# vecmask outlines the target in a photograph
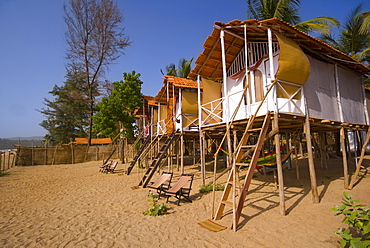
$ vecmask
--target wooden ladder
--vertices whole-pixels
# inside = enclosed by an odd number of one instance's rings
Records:
[[[253,126],[255,119],[254,115],[251,116],[246,126],[245,130],[241,139],[233,155],[233,166],[227,180],[224,191],[221,198],[221,201],[218,206],[214,219],[217,220],[221,219],[225,206],[228,205],[233,208],[233,223],[232,228],[236,229],[241,213],[244,203],[251,181],[254,172],[256,168],[257,162],[269,127],[270,119],[270,113],[267,113],[261,128],[253,128]],[[252,149],[253,153],[246,176],[244,182],[237,182],[236,178],[237,166],[241,165],[245,166],[249,164],[244,163],[240,163],[243,153],[242,151],[246,149]],[[252,132],[256,132],[257,131],[259,132],[259,136],[256,145],[247,145],[248,140]],[[235,190],[233,194],[232,201],[228,201],[229,196],[232,189]],[[237,202],[236,198],[236,189],[239,189],[239,198]],[[235,183],[235,187],[233,187],[234,181]]]
[[[153,160],[151,164],[148,168],[146,172],[140,182],[139,185],[145,188],[151,179],[154,174],[154,173],[160,165],[162,161],[162,160],[166,155],[168,150],[173,142],[181,136],[177,135],[176,136],[176,132],[172,132],[167,138],[165,142],[156,156]]]
[[[136,154],[133,160],[130,164],[128,168],[127,167],[127,171],[126,174],[129,175],[134,167],[136,163],[141,156],[143,152],[146,148],[149,143],[150,143],[150,139],[151,139],[149,135],[148,137],[146,137],[144,142],[141,146],[139,150]]]

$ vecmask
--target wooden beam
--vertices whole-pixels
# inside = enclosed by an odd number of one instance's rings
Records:
[[[346,146],[345,143],[346,142],[345,135],[345,130],[343,126],[340,130],[340,139],[342,154],[344,177],[344,188],[347,189],[349,184],[348,163],[347,160]]]
[[[285,203],[284,194],[284,185],[283,172],[283,168],[281,159],[280,144],[280,135],[278,132],[274,137],[275,141],[276,157],[277,166],[278,178],[279,199],[280,204],[279,209],[280,214],[282,215],[286,215]],[[278,129],[278,116],[275,112],[274,116],[273,123],[272,122],[273,129]]]
[[[308,157],[309,169],[311,183],[311,187],[312,199],[313,203],[315,204],[319,203],[319,199],[318,195],[317,184],[315,168],[313,156],[312,147],[311,135],[310,126],[310,122],[308,118],[306,118],[305,127],[306,138],[307,146]]]

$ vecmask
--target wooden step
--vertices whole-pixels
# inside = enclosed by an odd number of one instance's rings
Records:
[[[239,166],[247,167],[251,164],[249,163],[236,163],[236,166],[238,166],[241,167]]]
[[[249,129],[248,132],[255,132],[260,131],[263,129],[261,128],[255,128],[253,129]]]
[[[243,145],[239,148],[243,149],[247,149],[254,148],[257,146],[255,145]]]
[[[222,204],[226,205],[233,206],[233,203],[229,201],[224,200],[223,202],[222,200]]]

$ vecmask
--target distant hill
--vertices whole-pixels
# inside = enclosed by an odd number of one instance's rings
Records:
[[[13,140],[20,140],[18,139],[23,140],[43,140],[43,136],[33,136],[29,137],[14,137],[8,138],[6,139]]]
[[[14,144],[21,145],[28,147],[37,146],[41,146],[43,145],[41,136],[33,136],[35,137],[19,138],[0,139],[0,150],[15,149]]]

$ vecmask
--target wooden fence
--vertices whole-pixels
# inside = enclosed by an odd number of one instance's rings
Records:
[[[115,145],[102,145],[96,146],[78,145],[72,144],[70,145],[64,145],[52,147],[22,147],[24,146],[17,147],[16,165],[24,166],[33,165],[43,165],[66,164],[70,164],[81,163],[89,161],[95,161],[104,160],[108,158],[111,154],[115,147]],[[115,152],[112,157],[114,159],[120,158],[118,152]]]
[[[4,152],[0,152],[0,171],[4,171],[9,169],[15,166],[16,162],[16,153],[17,152],[9,150],[11,151]]]

